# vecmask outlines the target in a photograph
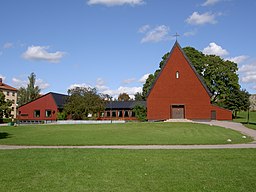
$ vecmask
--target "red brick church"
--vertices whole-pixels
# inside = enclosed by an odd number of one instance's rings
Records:
[[[212,95],[208,88],[205,84],[200,76],[196,71],[194,67],[185,54],[177,41],[176,41],[173,47],[167,60],[158,76],[155,81],[148,95],[147,100],[147,117],[149,121],[163,120],[170,119],[180,119],[205,120],[232,120],[232,112],[230,111],[211,104],[211,97]]]

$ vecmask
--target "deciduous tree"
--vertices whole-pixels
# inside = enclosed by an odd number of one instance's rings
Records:
[[[105,103],[104,98],[102,98],[95,88],[77,87],[76,88],[70,89],[69,88],[68,93],[69,97],[67,103],[64,107],[64,111],[69,115],[71,115],[72,119],[78,120],[83,119],[87,119],[89,114],[95,114],[104,110],[105,106]]]
[[[7,118],[10,117],[11,111],[10,106],[11,108],[12,102],[8,100],[6,102],[5,97],[5,96],[3,92],[0,91],[0,121],[1,123],[4,116]]]
[[[118,97],[118,101],[129,101],[130,100],[130,96],[126,93],[120,93]]]
[[[41,91],[39,87],[35,85],[36,81],[36,75],[33,73],[31,73],[29,77],[28,75],[29,84],[28,82],[26,89],[25,87],[20,87],[18,91],[18,99],[17,101],[18,105],[22,105],[27,103],[39,97],[40,95],[40,91]]]

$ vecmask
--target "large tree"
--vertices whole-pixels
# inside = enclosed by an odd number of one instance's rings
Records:
[[[9,100],[6,101],[5,98],[5,96],[3,92],[1,90],[0,93],[0,121],[1,123],[4,116],[7,118],[10,117],[11,112],[11,108],[10,108],[12,104],[13,103]]]
[[[239,80],[237,72],[238,70],[237,64],[231,61],[222,59],[218,56],[214,55],[206,55],[192,47],[185,47],[183,50],[191,62],[194,66],[196,70],[201,76],[211,92],[213,93],[211,100],[214,103],[222,107],[226,107],[234,112],[238,110],[244,108],[242,103],[246,103],[248,99],[248,94],[245,94],[246,90],[241,90],[238,80]],[[145,100],[148,93],[164,64],[168,58],[170,53],[166,53],[162,58],[162,60],[159,65],[159,68],[155,72],[155,73],[150,75],[143,86],[143,92],[142,94]],[[231,102],[227,102],[235,99],[235,93],[240,93],[238,94],[240,102],[241,100],[240,105],[235,107]],[[245,100],[244,102],[241,101]]]
[[[29,77],[28,75],[28,79],[29,83],[28,83],[26,88],[24,87],[20,87],[18,91],[18,102],[17,100],[18,105],[22,105],[27,103],[39,97],[40,95],[40,90],[39,86],[34,85],[36,84],[36,75],[33,73],[31,73]]]
[[[68,93],[69,97],[67,103],[64,107],[64,111],[69,115],[71,115],[72,119],[76,120],[87,119],[89,114],[95,114],[104,110],[105,106],[105,97],[103,98],[101,94],[98,94],[96,89],[94,88],[78,87],[71,89],[68,90]]]

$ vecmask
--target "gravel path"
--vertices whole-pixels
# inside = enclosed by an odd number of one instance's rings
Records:
[[[254,142],[247,144],[235,144],[213,145],[118,145],[112,146],[114,145],[108,146],[28,146],[6,145],[0,145],[0,150],[11,149],[62,149],[64,148],[71,149],[75,148],[80,149],[228,149],[249,148],[256,148],[256,131],[245,127],[242,124],[233,122],[223,121],[210,121],[206,122],[194,122],[196,123],[200,123],[219,126],[235,130],[241,132],[241,133],[251,137],[254,138]]]

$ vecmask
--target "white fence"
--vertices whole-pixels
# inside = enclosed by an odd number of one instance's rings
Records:
[[[111,120],[113,121],[109,120],[59,120],[56,122],[53,123],[56,124],[105,124],[116,123],[114,124],[119,123],[125,123],[125,121],[123,120]]]

